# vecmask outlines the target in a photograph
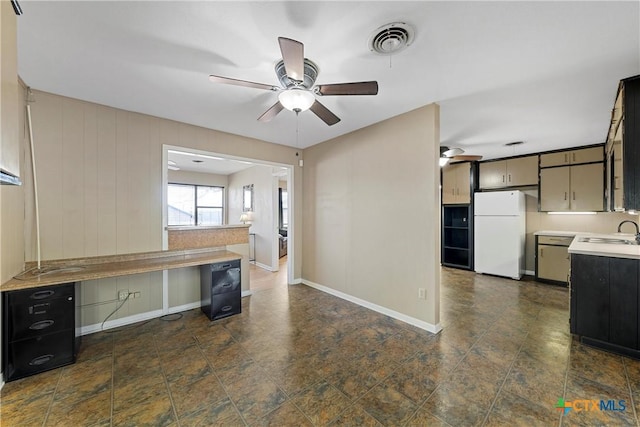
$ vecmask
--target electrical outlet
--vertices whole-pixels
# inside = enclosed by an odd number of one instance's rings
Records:
[[[121,301],[126,300],[128,295],[129,295],[129,291],[127,290],[122,290],[118,292],[118,299]]]
[[[421,299],[426,299],[426,289],[424,288],[418,288],[418,298]]]

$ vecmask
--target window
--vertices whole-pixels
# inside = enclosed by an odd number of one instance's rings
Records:
[[[285,229],[288,227],[288,194],[286,190],[280,187],[279,192],[279,196],[280,207],[279,211],[280,227],[278,228]]]
[[[223,225],[223,202],[224,188],[222,187],[181,184],[168,184],[168,225]]]

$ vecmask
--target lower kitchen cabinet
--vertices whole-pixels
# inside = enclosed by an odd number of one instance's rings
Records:
[[[214,320],[241,313],[241,276],[240,259],[227,262],[223,262],[205,265],[200,266],[201,286],[201,310],[210,320]]]
[[[74,363],[79,349],[80,339],[78,333],[80,324],[79,307],[79,285],[74,283],[6,292],[2,292],[2,356],[4,381],[11,381],[62,366]]]
[[[571,304],[570,327],[572,333],[579,335],[581,340],[585,343],[630,356],[640,358],[640,291],[640,260],[576,254],[571,254]]]
[[[572,236],[558,236],[536,235],[536,280],[561,285],[567,287],[570,269],[570,260],[568,252],[568,248],[573,240]]]

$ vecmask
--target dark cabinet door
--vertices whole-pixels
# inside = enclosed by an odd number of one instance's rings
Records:
[[[610,258],[609,280],[610,284],[610,342],[615,344],[634,349],[638,349],[638,268],[639,262],[634,259]]]
[[[575,334],[609,342],[610,332],[610,302],[609,279],[609,258],[603,257],[574,254],[571,257],[572,290],[571,299],[575,298],[575,313],[572,313],[572,321],[575,320]]]

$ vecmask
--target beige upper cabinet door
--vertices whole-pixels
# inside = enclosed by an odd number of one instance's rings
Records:
[[[571,157],[570,160],[571,164],[577,164],[595,162],[602,162],[604,159],[604,152],[602,147],[594,147],[590,148],[582,149],[578,150],[574,150],[570,152]]]
[[[456,165],[456,195],[457,203],[466,204],[470,203],[470,163],[461,163]]]
[[[507,186],[517,186],[538,185],[538,156],[529,156],[527,157],[521,157],[507,160]]]
[[[544,168],[545,167],[559,166],[595,162],[600,162],[604,160],[604,153],[603,149],[601,146],[595,147],[551,153],[543,154],[540,155],[540,167]]]
[[[442,170],[442,204],[452,204],[456,203],[456,179],[457,177],[455,165],[445,165]]]
[[[595,163],[593,164],[570,166],[571,172],[570,180],[571,184],[571,211],[602,211],[604,208],[604,163]]]
[[[538,277],[544,279],[567,282],[570,269],[570,263],[569,259],[568,248],[564,246],[555,246],[539,245],[537,250],[538,254]]]
[[[506,179],[506,161],[494,161],[490,162],[480,163],[479,170],[479,187],[482,189],[499,188],[507,186]]]
[[[571,156],[570,156],[569,152],[565,151],[566,152],[561,152],[542,154],[540,156],[540,168],[546,167],[557,166],[569,165]]]
[[[540,169],[540,211],[568,211],[570,208],[570,190],[569,186],[570,180],[570,167],[556,167],[558,168]]]

